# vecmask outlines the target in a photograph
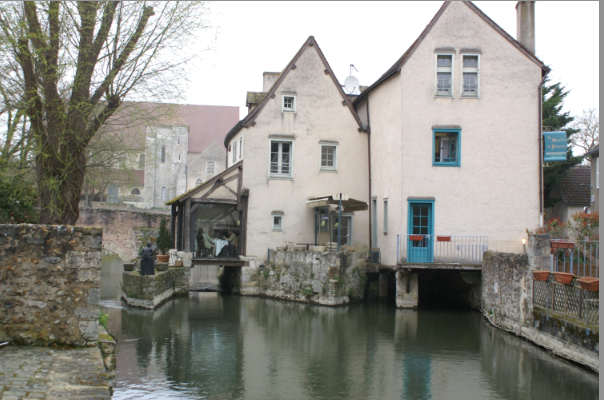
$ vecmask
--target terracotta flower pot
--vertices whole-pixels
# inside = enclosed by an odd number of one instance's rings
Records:
[[[549,271],[533,271],[533,276],[535,280],[540,281],[547,281],[549,276]]]
[[[599,290],[599,280],[598,278],[588,277],[582,277],[584,278],[577,279],[577,281],[584,290],[587,290],[593,292],[598,292]]]
[[[575,243],[574,242],[556,241],[552,241],[551,244],[551,248],[568,249],[572,249],[575,247]]]
[[[156,258],[158,263],[167,263],[169,260],[169,255],[157,255]]]
[[[569,273],[559,272],[553,272],[554,276],[556,282],[568,285],[569,284],[570,284],[575,276],[575,275]]]

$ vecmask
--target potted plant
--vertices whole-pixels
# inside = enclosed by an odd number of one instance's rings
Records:
[[[158,237],[156,242],[157,246],[161,253],[162,254],[157,256],[157,261],[160,262],[167,263],[169,259],[168,251],[170,248],[172,242],[170,232],[166,226],[167,222],[164,216],[160,222]]]

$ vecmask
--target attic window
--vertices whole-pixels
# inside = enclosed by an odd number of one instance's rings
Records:
[[[281,98],[283,99],[282,104],[282,111],[285,112],[294,112],[296,111],[295,107],[296,103],[296,97],[294,96],[289,95],[285,96],[285,95]]]

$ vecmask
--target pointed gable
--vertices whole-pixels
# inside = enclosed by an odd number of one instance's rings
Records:
[[[437,13],[415,41],[393,66],[388,69],[380,78],[365,90],[355,99],[354,104],[356,105],[372,91],[393,75],[399,72],[423,41],[445,12],[451,3],[451,1],[445,1]],[[528,50],[519,42],[511,36],[470,1],[461,2],[468,7],[508,41],[522,53],[543,70],[542,75],[545,76],[550,70],[547,66]]]
[[[233,136],[237,134],[243,127],[248,127],[256,125],[255,121],[268,102],[276,97],[276,92],[287,77],[290,71],[297,68],[296,63],[305,52],[310,49],[314,49],[319,57],[325,68],[324,73],[329,75],[340,95],[342,99],[342,104],[348,107],[351,114],[357,123],[361,131],[364,129],[362,123],[355,110],[350,100],[343,90],[319,46],[313,36],[310,36],[291,61],[287,65],[269,91],[264,97],[262,101],[244,118],[235,125],[229,132],[225,138],[224,143],[226,147]]]

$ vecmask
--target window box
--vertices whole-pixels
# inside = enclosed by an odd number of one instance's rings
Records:
[[[437,241],[446,242],[450,242],[451,240],[451,236],[437,236]]]
[[[461,145],[461,129],[433,129],[433,166],[441,166],[460,167]]]
[[[549,271],[533,271],[533,276],[534,280],[541,281],[547,281],[549,277]]]
[[[421,241],[423,240],[423,236],[421,235],[410,235],[409,238],[411,241]]]
[[[598,278],[588,277],[582,277],[584,278],[577,279],[577,281],[580,285],[582,289],[593,292],[598,292],[599,290],[599,280]]]
[[[574,249],[575,245],[575,243],[574,242],[560,241],[551,241],[551,248],[566,249]]]
[[[559,272],[553,272],[554,277],[556,282],[568,285],[569,284],[570,284],[575,277],[575,275],[569,273]]]

